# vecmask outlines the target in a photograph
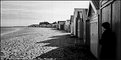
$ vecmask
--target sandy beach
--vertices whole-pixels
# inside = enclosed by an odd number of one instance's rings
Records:
[[[44,45],[47,45],[51,43],[42,43],[36,44],[36,42],[40,42],[45,41],[52,39],[54,39],[49,37],[55,36],[64,35],[69,33],[63,33],[59,31],[53,30],[50,28],[25,28],[21,29],[19,28],[17,29],[9,32],[3,33],[1,35],[1,51],[3,54],[1,58],[4,59],[4,58],[15,59],[19,58],[24,59],[32,59],[38,56],[54,49],[56,49],[59,47],[49,47],[45,46],[44,48]]]
[[[83,40],[80,40],[76,38],[71,37],[70,34],[71,33],[68,33],[62,30],[58,30],[51,28],[39,28],[25,27],[27,28],[22,28],[18,30],[14,30],[13,32],[7,33],[1,36],[1,53],[0,51],[1,56],[1,60],[8,60],[6,59],[11,60],[11,59],[16,60],[75,60],[73,59],[78,60],[86,60],[90,59],[94,60],[96,59],[92,58],[89,52],[83,48],[84,42]]]

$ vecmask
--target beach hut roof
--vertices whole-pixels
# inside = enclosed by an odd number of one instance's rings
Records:
[[[92,0],[91,2],[90,0],[88,12],[87,16],[89,16],[90,12],[91,14],[91,9],[93,9],[95,11],[93,12],[97,14],[99,9],[99,1],[96,1]]]
[[[97,10],[99,9],[99,0],[92,0],[92,2]]]

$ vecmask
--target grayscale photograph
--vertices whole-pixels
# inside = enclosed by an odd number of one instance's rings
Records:
[[[121,16],[121,1],[119,0],[39,0],[10,0],[1,0],[0,3],[0,10],[1,8],[0,17],[1,15],[0,24],[0,35],[1,33],[0,42],[0,60],[121,60]]]

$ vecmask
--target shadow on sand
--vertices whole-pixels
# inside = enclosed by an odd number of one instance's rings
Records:
[[[68,33],[66,31],[57,29],[58,28],[52,28],[52,30],[54,30],[64,33]]]
[[[84,41],[82,40],[80,40],[76,38],[70,38],[72,37],[68,34],[66,35],[62,35],[50,37],[50,38],[54,38],[46,41],[38,42],[37,43],[37,44],[42,43],[51,43],[47,45],[44,46],[57,47],[59,47],[57,49],[53,50],[50,51],[35,58],[35,60],[42,60],[40,59],[47,60],[96,60],[94,56],[90,53],[89,49],[86,48],[84,44]]]

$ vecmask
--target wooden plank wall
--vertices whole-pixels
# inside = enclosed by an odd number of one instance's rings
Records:
[[[108,6],[102,9],[102,23],[105,22],[109,22],[110,24],[111,20],[110,22],[111,18],[111,5]]]
[[[93,21],[90,21],[90,31],[91,29],[90,33],[91,37],[90,35],[91,43],[91,47],[90,45],[92,53],[97,57],[98,57],[98,16],[95,16],[94,18],[93,16],[91,20]]]
[[[121,1],[115,1],[112,5],[112,30],[116,33],[117,41],[117,60],[121,60],[121,16],[120,18],[121,14]]]

